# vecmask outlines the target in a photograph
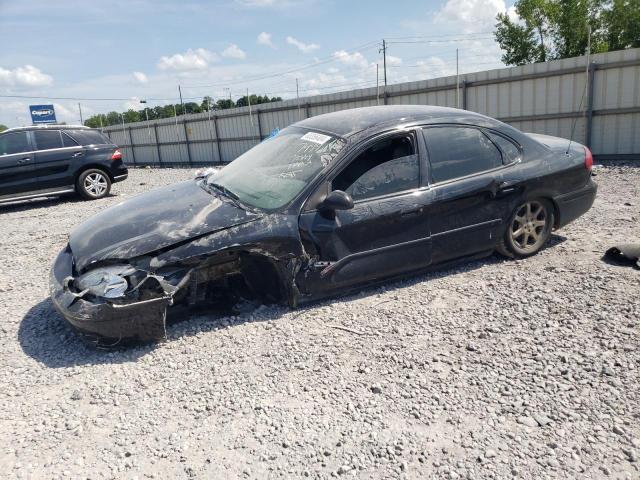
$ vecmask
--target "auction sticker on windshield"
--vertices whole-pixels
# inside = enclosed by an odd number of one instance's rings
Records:
[[[309,132],[302,136],[301,139],[302,140],[308,141],[321,145],[325,143],[333,137],[330,137],[330,136],[317,133],[313,132]]]

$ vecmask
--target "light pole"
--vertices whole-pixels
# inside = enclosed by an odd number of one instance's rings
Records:
[[[149,140],[151,136],[150,129],[148,114],[147,105],[146,106],[147,102],[146,100],[140,100],[139,103],[144,104],[145,104],[144,111],[145,111],[145,115],[148,126],[148,134]]]

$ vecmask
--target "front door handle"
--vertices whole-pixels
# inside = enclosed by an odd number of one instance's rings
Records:
[[[17,161],[17,164],[25,164],[31,161],[31,159],[30,157],[26,157]]]
[[[402,210],[401,212],[401,216],[414,216],[422,214],[424,207],[417,207],[412,209]]]
[[[497,192],[504,195],[518,191],[520,187],[518,183],[504,181],[499,183],[496,190]]]
[[[80,151],[75,153],[71,156],[75,158],[77,157],[80,157],[84,155],[84,152],[82,151]]]

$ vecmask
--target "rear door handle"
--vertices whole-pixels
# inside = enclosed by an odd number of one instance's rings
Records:
[[[27,157],[25,158],[23,158],[17,161],[17,164],[25,164],[31,161],[31,158]]]
[[[84,152],[82,151],[80,151],[75,153],[71,156],[75,158],[76,157],[80,157],[84,155]]]

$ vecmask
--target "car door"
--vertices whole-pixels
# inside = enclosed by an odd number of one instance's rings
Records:
[[[382,136],[366,143],[323,183],[304,208],[299,220],[301,235],[305,248],[315,253],[315,259],[298,275],[297,282],[301,291],[311,294],[326,293],[352,285],[374,281],[428,265],[431,261],[428,217],[425,213],[424,201],[429,194],[421,187],[420,170],[420,158],[416,133],[411,131]],[[319,203],[333,190],[345,191],[353,198],[353,208],[346,210],[324,211]]]
[[[72,165],[75,160],[84,155],[84,149],[80,146],[69,136],[66,133],[59,130],[47,129],[41,129],[33,132],[34,139],[37,149],[35,157],[35,174],[38,176],[39,189],[73,188],[74,184],[74,179]]]
[[[0,135],[0,198],[13,196],[17,194],[32,191],[37,189],[37,179],[34,173],[34,154],[30,139],[29,132],[25,131],[7,133]]]
[[[443,125],[426,127],[422,131],[427,149],[432,197],[429,207],[433,262],[440,262],[493,249],[504,228],[504,224],[511,213],[522,190],[522,185],[509,169],[519,161],[519,146],[500,134],[472,126]],[[504,148],[499,147],[500,142],[506,142]],[[507,145],[511,145],[512,149],[508,151]]]

